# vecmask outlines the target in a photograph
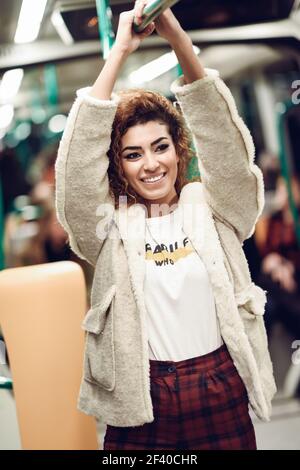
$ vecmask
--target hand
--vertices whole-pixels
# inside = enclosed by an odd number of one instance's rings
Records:
[[[174,42],[178,38],[178,34],[183,32],[186,34],[182,28],[180,24],[174,15],[170,8],[166,8],[154,21],[155,27],[158,34],[165,39],[170,43]],[[149,2],[149,0],[136,0],[134,9],[136,18],[139,23],[143,20],[141,20],[143,13],[144,8]]]
[[[132,24],[134,19],[135,11],[134,9],[129,11],[125,11],[120,14],[118,28],[115,41],[114,46],[129,54],[136,50],[140,44],[147,36],[151,35],[155,28],[154,22],[150,23],[142,32],[137,34],[133,31]]]
[[[297,285],[295,281],[294,276],[295,269],[293,264],[288,260],[284,258],[276,252],[271,253],[264,258],[262,264],[262,271],[267,274],[272,278],[273,282],[278,282],[281,288],[291,293],[295,292],[297,289]]]

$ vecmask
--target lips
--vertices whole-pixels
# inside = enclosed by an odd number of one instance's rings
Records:
[[[157,183],[161,181],[165,178],[166,174],[166,172],[165,172],[158,175],[154,177],[162,176],[160,178],[154,181],[146,181],[146,177],[145,179],[142,178],[143,183],[148,184],[153,184]]]

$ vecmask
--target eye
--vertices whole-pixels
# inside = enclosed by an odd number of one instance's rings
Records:
[[[126,159],[127,159],[131,160],[136,158],[141,155],[135,152],[130,154],[129,154],[124,157]]]
[[[130,160],[133,160],[139,157],[140,155],[139,153],[135,152],[128,154],[123,158]],[[166,150],[169,146],[169,144],[161,144],[155,149],[161,151]]]
[[[161,144],[163,145],[159,145],[157,148],[157,150],[162,149],[160,150],[164,150],[168,148],[170,146],[167,144]]]

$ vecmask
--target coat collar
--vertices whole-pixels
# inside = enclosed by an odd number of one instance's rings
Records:
[[[186,184],[181,191],[178,203],[178,210],[182,213],[184,231],[191,241],[195,240],[198,247],[204,239],[204,234],[205,226],[204,221],[207,216],[207,207],[204,196],[202,183],[198,182]],[[114,220],[118,228],[126,249],[127,246],[127,255],[133,256],[134,251],[140,258],[144,258],[139,253],[145,254],[145,231],[146,209],[142,205],[136,204],[128,208],[125,204],[115,211]]]

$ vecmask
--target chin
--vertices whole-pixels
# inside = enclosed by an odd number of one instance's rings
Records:
[[[153,200],[160,199],[166,197],[169,193],[169,191],[150,190],[147,192],[144,191],[141,195],[142,197],[147,199],[149,200]]]

